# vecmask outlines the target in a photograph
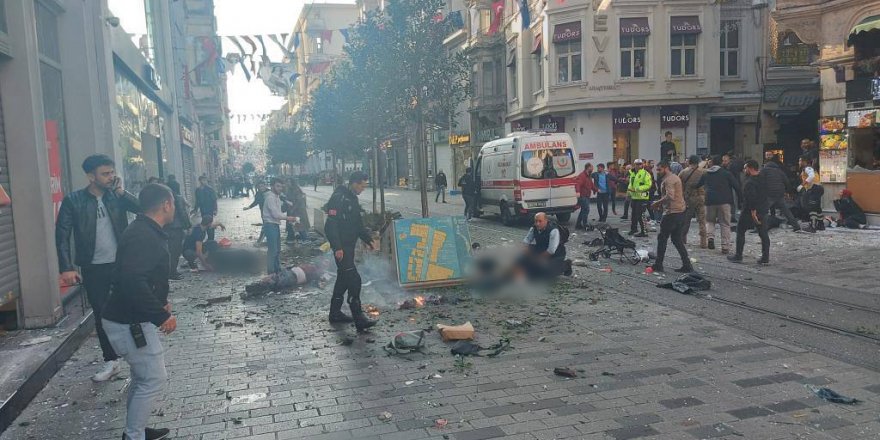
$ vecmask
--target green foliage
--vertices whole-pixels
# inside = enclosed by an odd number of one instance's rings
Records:
[[[317,88],[310,104],[309,115],[312,138],[316,149],[333,152],[339,157],[360,157],[364,147],[372,147],[377,140],[405,132],[421,111],[427,121],[446,127],[458,104],[468,97],[469,88],[469,62],[463,53],[449,53],[442,43],[451,30],[447,22],[434,20],[435,14],[445,6],[443,0],[390,0],[383,11],[372,11],[351,29],[345,50],[348,60],[336,64],[330,77]]]
[[[282,128],[275,131],[269,136],[267,148],[267,152],[272,164],[277,165],[283,164],[294,165],[304,164],[308,157],[307,153],[309,148],[303,132],[293,128]]]

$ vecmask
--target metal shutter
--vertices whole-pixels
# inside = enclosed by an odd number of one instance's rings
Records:
[[[195,185],[194,181],[195,177],[195,164],[193,150],[192,148],[186,145],[181,145],[183,168],[183,175],[177,180],[183,184],[183,192],[190,204],[194,204],[194,189]]]
[[[12,214],[12,208],[15,203],[15,198],[11,191],[9,170],[7,158],[7,144],[5,138],[5,130],[2,106],[0,106],[0,169],[0,183],[13,200],[13,205],[0,208],[0,306],[6,305],[17,298],[20,293],[20,286],[16,244]]]

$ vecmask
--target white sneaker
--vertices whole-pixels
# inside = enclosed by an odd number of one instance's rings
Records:
[[[95,382],[103,382],[108,380],[120,373],[121,368],[118,360],[114,360],[105,362],[104,368],[93,376],[92,379]]]

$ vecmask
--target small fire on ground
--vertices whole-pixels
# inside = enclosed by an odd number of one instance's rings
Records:
[[[372,305],[366,305],[364,308],[365,313],[369,316],[372,317],[377,317],[381,314],[379,310],[376,306]]]
[[[427,297],[419,295],[412,298],[413,299],[408,299],[398,304],[398,309],[400,310],[415,309],[424,307],[426,304],[441,305],[444,301],[444,297],[436,295],[431,295]]]

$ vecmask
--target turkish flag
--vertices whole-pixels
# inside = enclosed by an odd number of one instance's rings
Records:
[[[492,3],[492,9],[493,17],[490,26],[488,30],[487,35],[493,35],[497,32],[501,25],[503,20],[504,8],[504,0],[498,0]]]

